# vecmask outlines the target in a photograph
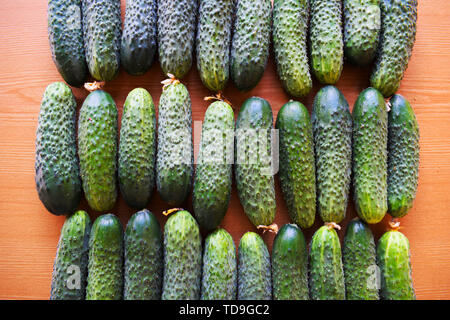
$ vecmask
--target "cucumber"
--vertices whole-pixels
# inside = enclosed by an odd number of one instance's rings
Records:
[[[270,38],[272,19],[272,4],[270,0],[237,0],[236,5],[230,59],[230,69],[231,77],[237,88],[241,91],[248,91],[255,87],[261,79],[266,67],[269,54]]]
[[[156,179],[157,189],[162,199],[171,206],[180,206],[186,199],[189,195],[192,183],[193,171],[193,148],[192,131],[191,102],[188,90],[185,86],[177,81],[165,87],[161,95],[159,105],[158,128],[158,145],[156,165]]]
[[[388,165],[387,188],[388,211],[391,216],[399,218],[405,216],[413,205],[418,185],[419,157],[419,128],[415,114],[409,102],[402,95],[394,95],[390,100],[391,109],[388,115]]]
[[[398,89],[411,57],[416,35],[417,12],[418,0],[381,0],[380,4],[381,10],[381,25],[380,44],[379,42],[377,57],[370,81],[372,86],[380,91],[384,97],[388,97],[394,94]]]
[[[291,100],[282,107],[277,115],[276,127],[279,131],[279,159],[280,167],[279,176],[283,193],[288,209],[289,215],[291,220],[302,228],[308,228],[312,226],[315,220],[316,204],[316,185],[315,170],[314,147],[312,127],[308,111],[304,105],[299,102]]]
[[[88,274],[86,292],[86,300],[121,300],[123,292],[123,227],[119,219],[114,214],[107,214],[98,217],[92,226],[89,244],[89,253]]]
[[[412,277],[409,242],[405,235],[398,231],[393,230],[385,233],[379,240],[377,248],[377,262],[380,269],[381,277],[381,286],[380,295],[383,300],[416,300]]]
[[[79,175],[79,167],[76,148],[76,110],[77,104],[70,88],[62,82],[51,83],[46,89],[41,104],[36,135],[35,181],[38,194],[41,201],[48,211],[56,215],[71,214],[76,210],[81,198],[81,183]]]
[[[338,236],[332,225],[325,225],[318,229],[313,236],[310,246],[310,271],[309,275],[310,295],[312,300],[345,300],[345,287],[341,248]]]
[[[116,160],[117,156],[118,114],[116,106],[111,96],[103,90],[98,90],[89,94],[85,100],[80,110],[78,128],[78,151],[80,162],[80,170],[84,193],[89,206],[94,210],[102,212],[112,209],[116,201],[117,195],[116,176],[117,167]]]
[[[157,25],[158,33],[158,46],[160,66],[165,76],[169,73],[173,75],[178,79],[183,78],[191,68],[192,64],[192,59],[194,47],[198,4],[198,0],[158,0],[158,21]]]
[[[129,220],[126,228],[124,240],[125,252],[124,275],[124,300],[159,300],[161,296],[163,269],[163,255],[162,236],[159,222],[150,211],[145,209],[134,214]]]
[[[49,42],[53,60],[59,72],[65,81],[71,86],[80,87],[86,78],[88,69],[87,69],[84,46],[83,37],[81,5],[81,0],[49,0],[47,10],[48,30]]]
[[[234,5],[234,0],[200,0],[198,25],[196,42],[197,62],[197,68],[201,79],[204,85],[210,90],[215,92],[223,90],[227,83],[229,76],[229,59],[231,40],[231,33]]]
[[[344,219],[346,213],[351,177],[352,139],[352,119],[347,101],[343,95],[336,87],[330,86],[325,86],[317,94],[314,100],[314,104],[311,118],[313,127],[315,151],[316,169],[317,209],[323,221],[339,223]]]
[[[197,300],[200,298],[202,265],[202,248],[201,237],[198,225],[194,218],[186,211],[179,211],[170,216],[165,225],[164,238],[164,272],[162,296],[162,300]]]
[[[324,84],[334,84],[339,80],[343,67],[344,49],[342,23],[342,0],[310,0],[311,13],[310,26],[310,46],[311,63],[312,69],[317,79]]]
[[[222,221],[227,211],[231,193],[232,179],[232,164],[234,157],[234,111],[228,103],[221,101],[216,101],[209,106],[205,114],[205,118],[203,124],[199,155],[197,160],[197,164],[194,181],[193,196],[193,207],[195,217],[201,227],[207,230],[214,230]]]
[[[364,222],[357,218],[355,218],[348,223],[343,245],[343,263],[345,278],[346,296],[347,300],[379,300],[377,277],[376,252],[374,239],[371,230]]]
[[[147,206],[151,198],[155,183],[155,173],[154,173],[156,153],[156,122],[155,107],[151,96],[146,89],[138,88],[130,92],[124,104],[120,134],[120,138],[118,158],[118,177],[120,189],[125,202],[130,206],[134,208],[141,209]]]
[[[201,300],[235,300],[237,292],[237,274],[236,249],[231,235],[225,229],[218,229],[206,237],[203,259],[202,285],[201,296]]]
[[[238,249],[238,257],[239,261],[238,270],[238,300],[272,300],[271,264],[269,252],[262,238],[257,234],[253,232],[247,232],[242,237]]]
[[[89,216],[86,212],[80,210],[67,218],[62,228],[54,263],[52,276],[50,300],[83,300],[85,296],[87,273],[88,258],[89,242],[91,223]]]
[[[235,169],[237,189],[239,198],[246,214],[250,220],[255,226],[262,225],[270,225],[274,220],[276,212],[276,207],[271,148],[272,138],[271,131],[273,127],[273,119],[272,110],[269,103],[264,99],[257,97],[253,97],[246,100],[241,107],[238,116],[236,124],[235,165]]]
[[[83,29],[86,58],[87,63],[90,73],[96,80],[109,81],[115,78],[118,73],[120,65],[120,47],[122,27],[121,14],[121,4],[120,0],[82,0],[83,24]]]
[[[126,9],[123,32],[121,42],[121,49],[120,53],[122,65],[127,72],[132,75],[141,75],[147,72],[150,68],[153,62],[157,46],[157,0],[128,0],[126,3]]]
[[[307,49],[307,38],[309,14],[309,0],[273,0],[273,45],[278,75],[286,92],[295,97],[306,96],[312,88],[312,81],[309,68]]]
[[[385,102],[380,92],[373,88],[368,88],[360,94],[353,108],[353,186],[354,190],[353,195],[356,210],[358,214],[365,222],[373,224],[381,221],[385,215],[387,210],[387,114]]]
[[[273,243],[272,254],[272,266],[273,296],[274,300],[309,300],[308,279],[308,257],[306,241],[300,228],[294,224],[286,224],[278,232]]]

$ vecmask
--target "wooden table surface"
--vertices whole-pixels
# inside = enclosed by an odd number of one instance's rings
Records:
[[[52,266],[60,231],[64,218],[51,215],[40,202],[35,189],[34,170],[35,135],[41,98],[46,86],[55,81],[62,81],[52,61],[47,38],[46,1],[4,0],[0,9],[0,299],[49,299]],[[418,119],[421,137],[420,176],[417,197],[409,215],[401,220],[402,230],[411,241],[413,276],[418,299],[450,299],[450,62],[450,2],[446,0],[423,1],[419,2],[418,32],[412,58],[399,92],[411,102]],[[137,87],[145,87],[158,103],[164,77],[157,61],[148,73],[139,77],[128,76],[122,69],[117,78],[106,85],[105,89],[115,99],[121,116],[123,103],[129,91]],[[245,99],[253,95],[264,97],[271,103],[275,118],[280,108],[289,98],[280,87],[272,56],[261,83],[249,93],[239,93],[231,82],[224,93],[237,110]],[[358,69],[346,63],[342,76],[337,86],[343,92],[352,108],[359,92],[369,85],[370,68]],[[244,214],[234,186],[228,212],[222,224],[232,235],[237,246],[241,236],[247,231],[255,230]],[[191,92],[193,121],[201,121],[208,104],[202,98],[210,94],[201,83],[197,71],[194,67],[183,81]],[[277,222],[280,226],[289,220],[277,178]],[[155,213],[162,224],[165,220],[160,213],[167,208],[155,191],[149,209]],[[133,211],[120,199],[112,212],[118,215],[125,225]],[[382,222],[371,227],[377,240],[387,228],[388,216]],[[313,98],[321,85],[315,82],[313,92],[301,101],[311,110]],[[340,234],[342,238],[347,222],[356,215],[351,202]],[[79,108],[87,94],[86,90],[74,89]],[[308,240],[321,224],[317,216],[315,225],[304,232]],[[93,219],[99,215],[89,209],[84,199],[79,208],[87,209]],[[263,237],[270,249],[274,236],[266,233]],[[191,209],[190,198],[184,207]],[[126,8],[122,0],[122,15]]]

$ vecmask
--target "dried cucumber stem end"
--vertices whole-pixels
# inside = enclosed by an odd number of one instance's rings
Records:
[[[325,225],[326,226],[330,229],[328,230],[334,229],[341,230],[341,228],[337,223],[333,222],[326,222]]]
[[[174,208],[167,210],[162,213],[164,216],[168,216],[173,213],[180,211],[184,211],[184,209],[182,208]]]
[[[392,231],[398,231],[400,228],[400,221],[397,220],[399,219],[393,218],[389,223],[389,227],[390,227]]]
[[[92,82],[89,82],[84,84],[84,88],[88,91],[91,92],[102,89],[104,87],[105,83],[104,81],[96,81]]]
[[[164,89],[168,86],[174,84],[172,85],[178,84],[181,82],[177,79],[175,77],[173,74],[167,73],[168,79],[162,81],[161,83],[164,85],[163,88]]]
[[[275,234],[277,234],[279,230],[279,228],[277,224],[275,223],[272,224],[267,226],[263,225],[258,225],[257,228],[259,230],[263,230],[263,234],[267,231],[271,232]]]
[[[216,95],[204,97],[204,101],[221,101],[226,103],[232,107],[234,109],[232,104],[228,99],[223,96],[222,91],[219,91]]]

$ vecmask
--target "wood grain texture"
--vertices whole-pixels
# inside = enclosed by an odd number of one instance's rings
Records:
[[[62,80],[52,61],[47,38],[46,19],[46,1],[6,0],[0,7],[0,254],[0,299],[49,299],[52,266],[61,227],[65,217],[57,217],[48,213],[38,199],[34,181],[34,160],[35,134],[41,98],[46,86],[52,82]],[[417,39],[412,58],[399,92],[411,102],[418,118],[421,136],[421,151],[419,189],[414,205],[408,216],[402,219],[402,230],[410,240],[412,252],[413,276],[418,299],[450,299],[450,132],[449,128],[450,116],[450,2],[446,0],[419,1],[419,13]],[[249,93],[241,93],[230,83],[224,93],[237,110],[245,99],[254,95],[266,98],[272,105],[275,117],[281,106],[290,99],[282,90],[272,57],[263,78],[259,85]],[[157,104],[161,91],[160,81],[164,79],[157,61],[148,73],[139,77],[128,76],[122,69],[119,76],[104,87],[115,99],[121,115],[124,101],[128,93],[136,87],[144,87],[149,91]],[[341,79],[337,85],[352,107],[359,92],[369,85],[370,68],[360,69],[346,64]],[[228,212],[222,225],[231,233],[237,245],[244,232],[255,229],[247,219],[241,207],[234,187]],[[194,121],[201,121],[208,104],[202,98],[210,94],[202,84],[194,67],[184,80],[191,94]],[[277,222],[280,226],[289,220],[277,178]],[[133,212],[121,199],[113,210],[125,224]],[[168,208],[155,193],[149,208],[164,222],[161,211]],[[311,110],[313,97],[321,86],[315,81],[313,93],[301,101]],[[381,223],[371,227],[378,239],[387,226],[388,217]],[[342,237],[347,222],[356,215],[354,209],[350,204],[340,235]],[[87,94],[85,90],[74,89],[79,107]],[[304,232],[308,241],[320,224],[318,220],[313,227]],[[273,236],[265,233],[264,238],[271,249]],[[88,210],[92,219],[99,215]],[[79,207],[87,209],[86,201]],[[122,0],[122,15],[125,8]],[[190,199],[186,207],[191,208]]]

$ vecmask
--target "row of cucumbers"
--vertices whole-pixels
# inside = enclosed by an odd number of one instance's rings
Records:
[[[316,231],[311,241],[309,252],[301,229],[294,224],[285,224],[277,234],[273,243],[272,258],[261,236],[253,232],[247,232],[241,238],[236,258],[236,249],[231,235],[220,227],[206,237],[203,250],[198,224],[188,211],[179,211],[169,217],[164,228],[164,240],[158,222],[153,214],[145,209],[135,214],[129,219],[124,235],[121,221],[113,214],[101,215],[91,226],[88,214],[83,211],[78,211],[67,219],[62,229],[52,276],[51,299],[85,299],[98,300],[111,299],[148,300],[152,299],[175,300],[199,299],[206,300],[271,300],[323,300],[328,299],[341,300],[416,299],[411,274],[409,242],[405,236],[395,229],[385,233],[379,241],[376,250],[373,236],[367,225],[359,219],[352,220],[347,227],[342,253],[339,239],[333,224],[327,224]]]
[[[366,66],[376,57],[376,61],[370,84],[387,98],[396,92],[408,64],[415,40],[417,13],[417,0],[274,0],[272,9],[272,0],[127,0],[123,33],[122,29],[120,0],[50,0],[48,8],[49,39],[53,58],[60,73],[69,84],[79,86],[84,83],[88,70],[96,80],[109,81],[117,75],[121,63],[130,74],[137,75],[144,74],[152,65],[157,48],[162,71],[181,79],[191,68],[195,46],[197,66],[203,84],[212,91],[224,90],[230,75],[239,90],[250,90],[260,81],[266,67],[272,34],[273,46],[279,77],[286,91],[296,97],[307,95],[312,87],[310,65],[315,76],[323,84],[337,83],[343,68],[344,54],[353,63]]]

